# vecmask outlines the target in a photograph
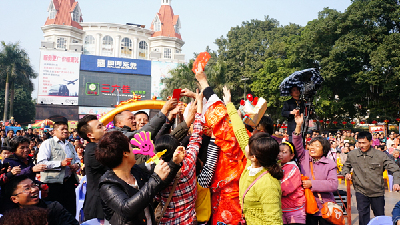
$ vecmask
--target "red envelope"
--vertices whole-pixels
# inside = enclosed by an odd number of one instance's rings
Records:
[[[206,65],[211,57],[208,52],[201,52],[197,57],[193,65],[192,71],[195,73],[196,73],[196,70],[200,70],[200,68],[203,72]]]

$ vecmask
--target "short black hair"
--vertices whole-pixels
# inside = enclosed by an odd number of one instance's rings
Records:
[[[363,131],[362,133],[361,131],[358,135],[358,136],[357,140],[361,139],[365,139],[365,138],[369,141],[373,140],[372,139],[372,137],[371,133]]]
[[[118,113],[114,116],[113,121],[114,126],[116,126],[116,124],[120,119],[121,116],[123,112],[127,111],[132,112],[129,110],[126,110],[122,111]]]
[[[21,134],[21,130],[17,130],[16,133],[20,132]]]
[[[155,146],[155,151],[157,152],[161,152],[165,150],[167,150],[167,152],[161,157],[164,161],[168,162],[172,159],[174,152],[176,149],[180,144],[178,140],[173,136],[169,134],[165,134],[156,139]]]
[[[139,111],[134,114],[135,118],[137,115],[144,114],[146,115],[149,120],[149,115],[144,111]]]
[[[320,134],[320,131],[318,130],[314,130],[311,132]]]
[[[130,152],[129,145],[130,145],[129,140],[122,132],[118,131],[111,131],[113,132],[108,132],[101,138],[99,142],[98,147],[95,152],[95,156],[98,161],[104,165],[112,169],[118,166],[122,163],[123,157],[123,152]]]
[[[6,146],[2,146],[0,149],[0,153],[1,153],[5,150],[10,151],[10,147]]]
[[[259,124],[257,125],[261,125],[265,130],[264,131],[270,135],[271,135],[275,134],[273,132],[273,123],[274,125],[272,118],[268,116],[263,116],[260,120]]]
[[[91,132],[92,130],[90,126],[88,124],[90,121],[97,120],[97,116],[93,115],[86,115],[78,121],[77,129],[79,136],[85,140],[89,141],[90,143],[90,139],[87,137],[87,133]]]
[[[6,199],[9,199],[13,194],[17,188],[18,184],[19,184],[23,181],[30,178],[25,175],[19,175],[11,178],[4,186],[4,192]]]
[[[68,123],[63,121],[58,121],[60,122],[55,122],[53,126],[53,130],[58,128],[59,126],[63,125],[67,125],[68,127]]]
[[[20,144],[25,143],[26,143],[30,144],[30,140],[27,138],[23,136],[17,136],[13,138],[10,141],[10,148],[11,146],[10,150],[11,152],[15,152]]]
[[[325,156],[326,157],[329,152],[331,148],[330,142],[325,138],[321,136],[317,136],[317,137],[312,138],[310,142],[310,144],[311,144],[316,141],[320,142],[323,148],[323,156]]]

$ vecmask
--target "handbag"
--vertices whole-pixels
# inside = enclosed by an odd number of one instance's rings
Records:
[[[162,203],[159,203],[155,210],[154,216],[155,214],[155,220],[156,224],[159,224],[162,218],[165,213],[168,206],[172,198],[174,192],[176,188],[179,181],[180,175],[180,170],[179,170],[175,177],[173,185],[171,189],[167,200],[163,208]]]
[[[245,196],[252,186],[264,175],[268,173],[268,171],[265,171],[265,172],[258,176],[250,185],[246,190],[243,195],[242,202],[242,209],[241,218],[238,224],[241,225],[246,225],[245,217],[243,212],[244,204],[244,200]]]
[[[345,222],[342,207],[337,204],[334,202],[325,202],[323,201],[320,193],[317,193],[317,194],[322,205],[321,214],[324,219],[336,225],[345,225]],[[313,180],[315,180],[314,174],[313,171],[313,164],[310,160],[310,167]],[[344,203],[339,193],[338,191],[338,193],[344,207]]]
[[[318,212],[319,210],[316,200],[312,192],[309,188],[306,188],[304,189],[305,193],[305,197],[306,201],[305,203],[306,213],[309,214],[314,214]],[[308,176],[301,175],[301,180],[309,180]]]

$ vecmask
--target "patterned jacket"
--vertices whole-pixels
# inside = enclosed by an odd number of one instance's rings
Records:
[[[203,128],[201,122],[201,114],[197,113],[195,117],[193,132],[188,146],[186,152],[186,157],[182,163],[180,179],[173,194],[173,196],[164,215],[159,224],[178,224],[182,225],[187,224],[192,224],[195,220],[196,216],[195,207],[195,203],[197,196],[196,169],[195,164],[196,166],[197,157],[202,140],[202,134]],[[164,206],[173,185],[173,180],[170,185],[161,192],[161,201]]]

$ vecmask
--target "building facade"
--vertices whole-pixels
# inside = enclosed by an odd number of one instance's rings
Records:
[[[36,118],[38,120],[46,119],[43,111],[46,110],[46,105],[50,105],[49,110],[59,107],[56,111],[59,115],[64,107],[69,106],[68,114],[75,110],[77,120],[80,112],[103,112],[111,108],[119,102],[131,98],[133,94],[141,95],[142,99],[150,99],[154,96],[159,97],[159,93],[162,88],[161,79],[167,76],[166,70],[172,69],[180,63],[185,63],[185,55],[181,53],[184,42],[180,34],[181,24],[179,16],[174,14],[171,4],[171,0],[161,0],[160,10],[155,16],[148,30],[145,25],[128,23],[124,24],[89,22],[83,22],[82,11],[78,2],[74,0],[51,0],[48,9],[48,17],[42,29],[44,36],[40,49],[41,54],[40,63],[38,96],[37,100],[38,104]],[[72,119],[71,115],[65,117]]]

